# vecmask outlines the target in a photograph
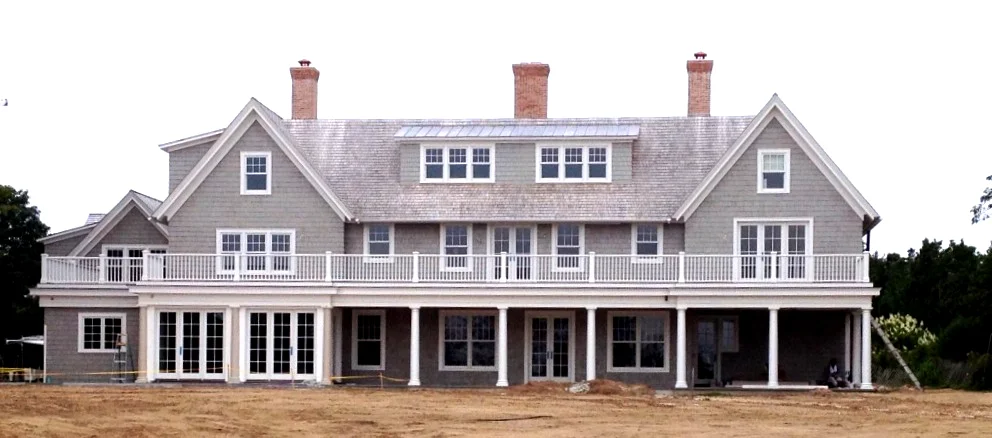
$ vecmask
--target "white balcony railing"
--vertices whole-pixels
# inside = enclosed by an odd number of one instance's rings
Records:
[[[777,283],[781,282],[846,283],[868,282],[868,253],[840,255],[690,255],[686,254],[651,256],[586,254],[582,255],[430,255],[417,253],[384,257],[328,253],[322,254],[251,255],[239,254],[149,254],[139,258],[83,257],[42,257],[42,284],[101,284],[149,282],[228,282],[236,281],[363,283],[700,283]]]

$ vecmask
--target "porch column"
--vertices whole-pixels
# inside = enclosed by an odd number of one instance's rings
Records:
[[[507,347],[507,307],[498,307],[498,330],[499,328],[498,339],[497,359],[498,367],[498,375],[496,387],[507,387],[508,383],[507,372],[508,368]]]
[[[325,316],[323,316],[324,322],[323,342],[322,369],[323,373],[320,380],[323,385],[331,385],[330,376],[336,376],[332,361],[334,354],[332,353],[334,349],[334,308],[333,306],[322,309]]]
[[[135,383],[148,383],[148,377],[147,373],[149,370],[147,367],[148,361],[147,357],[150,350],[150,340],[151,336],[148,329],[149,325],[147,321],[148,317],[148,307],[139,307],[139,331],[137,339],[139,347],[137,350],[137,362],[138,366]],[[133,355],[134,350],[129,344],[129,347]],[[146,367],[144,370],[141,369],[142,365]],[[145,371],[143,374],[141,371]]]
[[[686,308],[680,307],[677,310],[677,338],[676,379],[675,388],[681,389],[687,388],[686,375]]]
[[[596,341],[595,336],[596,330],[596,326],[595,322],[596,318],[596,307],[587,307],[587,317],[586,326],[587,330],[586,339],[586,380],[591,381],[596,379]]]
[[[852,349],[852,360],[851,373],[852,385],[859,385],[861,382],[861,325],[859,321],[859,316],[856,312],[852,312],[849,316],[851,321],[852,337],[853,344]]]
[[[861,380],[860,389],[873,389],[871,370],[871,309],[862,309],[861,340]]]
[[[334,312],[332,323],[333,321],[333,350],[334,372],[334,376],[338,377],[342,376],[343,372],[343,309],[339,308],[332,309],[333,314]],[[335,382],[342,383],[342,379],[336,379]]]
[[[851,328],[851,315],[846,313],[844,321],[844,357],[843,368],[845,373],[851,370],[851,337],[852,333]]]
[[[778,308],[773,307],[769,309],[769,346],[768,369],[768,387],[778,387],[778,312]]]
[[[234,349],[237,351],[238,371],[238,382],[243,383],[247,381],[247,376],[249,368],[248,360],[249,356],[248,352],[249,348],[248,337],[248,327],[250,322],[246,308],[240,307],[238,310],[238,325],[235,327],[238,332],[236,339],[237,345]]]
[[[409,386],[420,386],[420,359],[419,355],[420,349],[420,307],[411,307],[410,340],[410,367]]]
[[[157,332],[156,327],[157,315],[154,306],[147,306],[145,309],[145,320],[143,321],[146,325],[144,336],[140,341],[140,348],[145,350],[145,362],[144,367],[146,382],[150,383],[155,380],[155,370],[157,370],[156,358],[157,344],[158,339],[155,335]]]
[[[225,311],[224,335],[227,341],[227,345],[224,352],[224,361],[226,368],[225,383],[239,382],[240,371],[241,365],[238,359],[240,356],[241,342],[239,326],[240,326],[240,307],[236,305],[230,306]]]

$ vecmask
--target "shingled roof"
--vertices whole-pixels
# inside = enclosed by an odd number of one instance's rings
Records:
[[[736,117],[690,117],[601,119],[487,120],[280,120],[299,150],[361,222],[483,221],[550,221],[573,220],[585,222],[663,220],[670,218],[752,120],[751,116]],[[425,184],[400,182],[400,147],[415,147],[401,142],[394,137],[402,127],[414,125],[459,126],[486,123],[527,126],[557,124],[608,125],[639,125],[639,132],[632,148],[632,177],[631,182],[547,184],[510,184],[497,182],[493,184]]]

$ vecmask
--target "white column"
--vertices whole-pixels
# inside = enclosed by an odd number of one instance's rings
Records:
[[[329,377],[337,375],[334,366],[334,361],[336,342],[334,339],[334,326],[335,319],[334,315],[335,311],[334,307],[330,307],[325,310],[325,324],[323,348],[324,348],[324,361],[323,359],[324,374],[321,378],[322,384],[329,385],[332,383]]]
[[[860,389],[873,389],[872,383],[871,366],[871,309],[862,309],[861,340],[861,380]]]
[[[849,315],[851,320],[852,338],[853,344],[852,349],[853,355],[852,353],[851,377],[853,385],[859,385],[861,381],[861,325],[859,322],[859,315],[853,312]]]
[[[845,373],[851,370],[851,321],[851,315],[846,313],[844,321],[844,329],[845,333],[844,338],[844,358],[843,367]]]
[[[323,307],[317,307],[314,320],[314,347],[316,350],[314,357],[313,370],[316,382],[323,384],[329,383],[325,377],[324,367],[325,359],[329,354],[325,346],[325,315],[328,310]]]
[[[246,308],[242,307],[239,310],[238,326],[237,329],[239,334],[237,338],[238,346],[238,360],[239,364],[238,368],[239,372],[238,375],[239,383],[243,383],[247,381],[247,376],[249,368],[248,359],[249,355],[248,348],[250,344],[247,339],[248,331],[247,329],[249,325],[248,313]]]
[[[146,381],[150,383],[155,380],[155,370],[157,370],[157,346],[158,340],[157,335],[156,324],[158,317],[156,310],[153,306],[147,306],[145,310],[146,314],[145,323],[146,323],[145,338],[140,340],[140,348],[145,349],[145,371]]]
[[[334,376],[338,377],[342,376],[343,372],[343,309],[337,308],[332,309],[334,313],[333,318],[333,332]],[[336,379],[338,383],[343,381],[340,379]]]
[[[410,340],[410,367],[409,386],[420,386],[420,359],[419,355],[420,351],[420,307],[411,307]]]
[[[686,375],[686,309],[684,308],[677,308],[677,342],[676,379],[675,388],[680,389],[687,388]]]
[[[769,346],[768,369],[768,387],[778,387],[778,349],[779,345],[778,338],[778,308],[769,308]]]
[[[587,317],[586,326],[587,330],[586,339],[586,380],[591,381],[596,379],[596,340],[595,336],[596,330],[596,307],[587,307]]]
[[[497,387],[507,387],[508,383],[507,372],[508,368],[507,361],[507,307],[499,307],[498,326],[499,330],[498,339],[498,350],[497,354],[498,370]]]

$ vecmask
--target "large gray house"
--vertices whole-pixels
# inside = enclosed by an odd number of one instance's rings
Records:
[[[878,291],[869,281],[866,243],[880,217],[777,95],[751,116],[710,116],[710,80],[713,64],[702,52],[688,62],[688,115],[678,117],[547,119],[548,64],[514,64],[515,110],[513,119],[401,120],[317,119],[317,71],[307,60],[292,68],[292,118],[284,119],[253,98],[226,128],[160,145],[169,156],[169,195],[162,201],[130,191],[114,209],[82,226],[45,237],[41,284],[31,291],[44,308],[47,337],[47,369],[58,380],[106,380],[122,343],[138,381],[214,380],[232,383],[281,380],[363,382],[360,377],[382,375],[412,386],[504,386],[542,380],[576,381],[605,378],[669,388],[731,385],[775,388],[818,381],[829,359],[835,358],[861,388],[870,388],[870,307]]]

